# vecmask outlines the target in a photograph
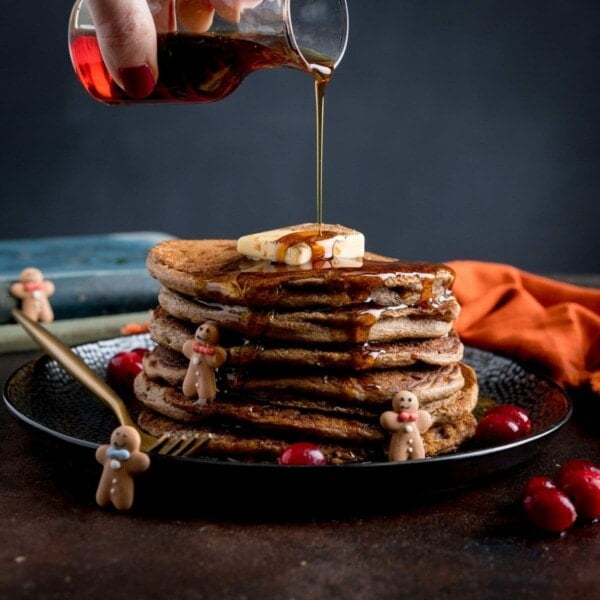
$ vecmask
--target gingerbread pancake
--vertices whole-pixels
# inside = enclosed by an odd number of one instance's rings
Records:
[[[293,392],[310,396],[334,398],[339,402],[353,402],[369,404],[377,404],[388,401],[398,389],[409,389],[418,394],[422,403],[445,398],[464,387],[463,371],[459,363],[439,367],[426,365],[401,369],[382,369],[365,372],[355,372],[351,370],[327,371],[313,369],[281,369],[275,370],[267,368],[245,369],[225,368],[220,371],[221,390],[249,395],[276,395],[283,392]],[[175,386],[181,386],[187,368],[186,359],[177,353],[158,347],[144,358],[145,373],[152,378],[160,378]]]
[[[373,461],[385,461],[384,449],[386,442],[381,439],[374,442],[362,441],[358,443],[347,440],[337,440],[311,439],[304,436],[299,437],[292,432],[285,432],[247,427],[225,423],[196,423],[176,421],[152,410],[142,410],[138,419],[138,424],[142,430],[153,435],[202,433],[207,435],[207,440],[200,450],[198,456],[203,456],[254,462],[264,461],[275,462],[280,454],[291,444],[298,441],[310,441],[317,444],[327,457],[331,464],[340,464]],[[423,436],[423,440],[427,456],[436,456],[454,451],[466,440],[472,436],[477,423],[471,413],[467,412],[451,417],[440,417]]]
[[[458,336],[453,330],[446,335],[435,338],[416,339],[410,338],[391,342],[367,343],[351,345],[295,346],[288,344],[267,344],[263,341],[256,343],[242,336],[231,337],[227,340],[223,339],[223,345],[227,347],[229,366],[261,365],[302,366],[316,366],[324,368],[361,370],[404,367],[420,363],[432,365],[445,365],[460,362],[463,356],[464,348]],[[162,307],[158,307],[152,314],[149,325],[149,329],[153,339],[162,346],[181,352],[184,343],[193,336],[196,325],[171,316]]]
[[[216,419],[224,419],[231,423],[252,424],[258,427],[286,431],[294,431],[299,434],[326,439],[370,440],[375,441],[383,439],[384,433],[378,425],[378,416],[387,406],[381,405],[378,410],[357,411],[349,415],[329,410],[333,403],[317,407],[307,402],[300,408],[292,403],[285,404],[285,399],[274,396],[275,401],[262,397],[229,393],[221,395],[217,401],[202,405],[184,396],[179,387],[169,385],[158,379],[151,379],[143,372],[135,378],[135,390],[137,398],[148,408],[173,419],[186,422],[207,422]],[[450,397],[424,406],[435,418],[448,418],[472,410],[477,399],[477,388],[474,377],[469,375],[465,386]]]
[[[356,343],[389,341],[407,338],[424,338],[445,336],[451,331],[453,321],[458,317],[459,305],[453,297],[446,298],[443,302],[426,304],[420,307],[403,305],[386,307],[363,304],[338,308],[295,311],[279,311],[254,309],[246,306],[209,303],[197,300],[162,287],[159,293],[159,302],[162,308],[173,317],[192,323],[201,323],[208,320],[213,321],[221,328],[238,333],[246,337],[300,343]]]
[[[363,259],[343,261],[337,260],[309,263],[296,267],[248,258],[238,253],[235,240],[166,240],[149,251],[146,268],[164,286],[183,295],[209,302],[268,308],[298,308],[318,306],[338,307],[360,303],[374,303],[381,306],[415,305],[424,302],[445,302],[455,275],[450,267],[440,264],[406,263],[371,253],[366,253]]]
[[[389,405],[389,395],[382,393],[377,397],[372,397],[368,401],[348,395],[344,396],[336,394],[316,393],[310,389],[296,389],[292,386],[279,385],[277,386],[263,385],[252,390],[237,390],[228,386],[231,375],[225,373],[219,380],[220,391],[227,394],[235,393],[239,396],[275,406],[305,409],[374,419]],[[464,364],[455,365],[460,369],[460,378],[455,375],[456,379],[453,385],[431,390],[421,394],[423,409],[451,414],[472,410],[477,400],[477,391],[476,378],[472,369]],[[159,346],[143,358],[144,372],[146,377],[175,388],[180,388],[187,368],[185,361],[180,354]],[[397,388],[388,388],[388,393],[393,395]],[[463,381],[462,385],[458,386],[457,381]],[[404,383],[410,383],[407,377]]]

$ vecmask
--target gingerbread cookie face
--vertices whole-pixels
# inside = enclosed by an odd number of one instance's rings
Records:
[[[96,494],[96,500],[99,506],[105,506],[112,503],[114,507],[120,510],[127,510],[132,506],[134,498],[134,476],[148,469],[150,462],[148,455],[140,451],[140,437],[137,430],[129,426],[120,426],[114,430],[111,436],[110,445],[101,445],[96,452],[96,460],[103,465],[103,470]]]
[[[214,401],[217,395],[217,390],[215,372],[226,360],[226,352],[222,347],[218,346],[219,332],[215,323],[208,321],[198,326],[195,332],[194,339],[185,342],[182,349],[183,353],[189,360],[189,364],[182,387],[185,397],[196,398],[196,402],[203,404]]]
[[[388,461],[401,461],[425,458],[425,451],[422,436],[432,424],[432,418],[429,412],[419,408],[419,402],[417,396],[409,391],[399,391],[392,399],[392,410],[384,412],[380,418],[380,425],[391,433],[391,437],[388,452]]]
[[[10,294],[21,301],[21,311],[29,318],[34,321],[45,322],[52,322],[54,318],[54,314],[48,298],[54,294],[55,288],[54,284],[50,281],[44,279],[42,272],[38,269],[33,267],[29,267],[22,270],[19,281],[11,285],[10,290]]]

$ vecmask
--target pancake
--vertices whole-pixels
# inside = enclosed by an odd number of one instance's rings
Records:
[[[230,371],[226,373],[227,389],[241,393],[250,393],[291,391],[336,399],[341,402],[345,400],[364,403],[380,403],[389,401],[396,391],[403,389],[409,389],[418,395],[420,401],[424,404],[432,400],[443,398],[463,387],[464,381],[459,364],[454,364],[441,367],[431,367],[377,370],[356,374],[351,372],[337,373],[307,372],[301,371],[269,375],[246,371]]]
[[[138,424],[143,431],[158,436],[165,434],[186,435],[201,433],[210,437],[200,450],[199,455],[202,455],[255,462],[264,461],[274,462],[290,443],[296,440],[292,437],[268,437],[261,431],[261,435],[240,427],[214,426],[177,422],[151,410],[143,410],[139,415]],[[320,447],[332,463],[361,462],[368,459],[370,452],[374,454],[377,449],[364,446],[355,446],[320,442]]]
[[[463,359],[464,347],[455,331],[450,331],[447,335],[436,338],[414,339],[405,339],[391,342],[367,343],[352,345],[302,346],[257,344],[241,336],[221,343],[227,348],[229,366],[259,365],[304,366],[308,365],[331,369],[350,369],[359,370],[403,367],[421,363],[432,365],[446,365],[459,362]],[[153,339],[160,345],[178,352],[182,351],[183,344],[193,336],[196,325],[171,316],[162,307],[158,307],[152,314],[149,324],[149,329]]]
[[[193,323],[201,323],[208,320],[214,321],[219,327],[248,337],[290,342],[327,344],[336,343],[356,343],[390,341],[405,338],[426,338],[447,335],[452,329],[452,324],[459,314],[459,305],[452,296],[439,303],[428,303],[424,306],[412,307],[403,305],[382,307],[361,304],[349,307],[281,312],[277,311],[252,309],[245,306],[219,304],[203,302],[162,287],[159,293],[159,302],[162,308],[172,316]]]
[[[250,423],[258,427],[295,432],[327,439],[342,439],[380,441],[385,438],[385,433],[378,424],[378,419],[381,412],[389,407],[389,402],[379,407],[379,411],[372,411],[348,418],[344,415],[334,414],[330,411],[301,408],[284,404],[283,398],[279,403],[261,399],[255,396],[228,393],[221,396],[218,401],[205,404],[200,404],[189,398],[185,397],[179,388],[148,377],[144,372],[136,377],[134,385],[137,398],[147,407],[163,415],[179,421],[190,422],[204,422],[218,419],[226,419],[230,422]],[[469,367],[463,366],[467,375],[465,387],[443,401],[424,406],[435,418],[442,417],[447,418],[473,410],[477,397],[477,388],[476,381]]]
[[[204,405],[199,405],[183,395],[179,389],[151,380],[142,373],[135,380],[136,395],[146,407],[168,418],[186,423],[200,423],[214,432],[224,425],[230,428],[237,424],[245,426],[252,425],[255,432],[264,430],[276,431],[281,435],[285,432],[314,439],[339,440],[358,442],[384,442],[387,436],[378,424],[378,414],[369,419],[361,419],[268,404],[231,394],[224,399]],[[451,422],[454,418],[463,419],[462,414],[472,414],[468,411],[456,413],[442,409],[431,410],[435,421]],[[460,393],[466,397],[464,405],[471,407],[476,389],[470,384]],[[453,444],[462,442],[454,438]]]
[[[242,394],[270,394],[275,395],[281,392],[295,392],[314,396],[335,398],[338,402],[381,403],[388,402],[398,389],[410,389],[419,396],[421,403],[425,404],[430,401],[444,398],[462,389],[464,382],[462,368],[458,363],[439,367],[425,366],[401,369],[386,369],[357,373],[353,371],[327,371],[312,369],[294,369],[273,371],[269,369],[242,369],[224,368],[220,372],[221,389]],[[159,347],[143,358],[146,375],[155,378],[160,378],[175,386],[181,386],[187,369],[186,358],[174,352],[169,352]]]
[[[368,403],[335,396],[328,397],[287,390],[278,390],[275,395],[267,388],[264,392],[253,392],[251,397],[275,406],[291,406],[305,409],[346,414],[368,419],[378,417],[382,411],[388,409],[390,404],[389,397],[382,401]],[[434,399],[420,401],[420,406],[432,414],[443,415],[451,415],[473,410],[477,404],[478,396],[478,388],[475,373],[470,367],[464,364],[460,364],[461,373],[465,384],[456,391],[449,390],[447,395],[440,395]]]
[[[419,393],[422,407],[430,410],[455,404],[458,397],[467,397],[466,389],[476,389],[476,380],[473,370],[465,364],[459,363],[430,373],[430,378],[424,378],[419,370],[412,371],[400,370],[396,372],[374,372],[379,378],[371,373],[365,377],[318,375],[310,376],[299,374],[292,383],[281,378],[275,383],[270,379],[250,379],[250,384],[234,386],[230,383],[236,379],[236,372],[228,369],[219,378],[219,384],[225,392],[253,398],[275,406],[287,406],[363,416],[376,416],[388,406],[391,397],[397,389],[411,388]],[[143,357],[144,373],[150,379],[159,381],[176,388],[181,387],[187,368],[186,358],[176,352],[159,346]],[[376,387],[376,393],[360,393],[370,386]],[[462,405],[460,411],[474,409],[474,404]],[[319,386],[319,379],[327,378],[326,384]],[[340,394],[339,389],[346,389],[348,393]]]
[[[441,264],[405,263],[367,252],[362,260],[315,262],[295,267],[247,258],[237,252],[235,240],[167,240],[150,249],[147,259],[147,267],[151,275],[167,288],[185,295],[211,302],[266,308],[300,308],[318,306],[343,306],[367,302],[372,302],[382,306],[415,305],[424,301],[437,301],[445,298],[454,279],[454,273],[450,267]]]
[[[232,426],[224,423],[206,424],[182,423],[164,416],[152,410],[142,410],[138,419],[138,426],[151,435],[204,433],[210,437],[200,450],[198,456],[232,459],[241,461],[256,462],[262,461],[275,462],[280,454],[292,443],[300,440],[316,443],[326,456],[331,464],[339,464],[386,460],[382,448],[382,441],[353,443],[347,440],[341,441],[325,440],[321,438],[310,440],[303,436],[299,438],[288,431],[284,436],[279,432]],[[423,436],[424,447],[428,456],[435,456],[455,451],[462,442],[472,436],[477,423],[471,413],[467,412],[450,418],[440,417]]]

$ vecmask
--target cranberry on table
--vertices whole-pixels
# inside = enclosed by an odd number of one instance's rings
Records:
[[[539,528],[547,532],[556,533],[562,533],[572,526],[577,518],[577,512],[571,500],[561,491],[557,488],[538,487],[524,497],[523,502],[523,507],[526,515],[531,522]]]
[[[319,447],[314,444],[304,442],[300,442],[288,446],[281,454],[278,460],[279,464],[286,465],[310,465],[319,466],[327,464],[327,459]]]
[[[562,464],[556,472],[555,477],[556,484],[560,487],[573,479],[573,477],[577,478],[582,472],[590,472],[600,476],[600,468],[591,461],[586,459],[572,459]]]
[[[566,531],[579,517],[594,521],[600,519],[600,467],[589,460],[581,459],[575,459],[566,462],[557,469],[553,479],[545,476],[534,476],[527,481],[524,487],[523,507],[526,515],[533,524],[546,531],[560,533]]]
[[[600,518],[600,471],[592,465],[587,468],[581,465],[571,465],[560,473],[560,488],[570,499],[573,503],[579,516],[592,520]]]
[[[537,490],[542,488],[551,489],[556,488],[555,484],[551,478],[544,476],[532,476],[526,483],[524,489],[524,494],[525,496],[529,495],[533,493]]]
[[[110,359],[107,366],[106,375],[107,382],[111,385],[118,387],[132,387],[134,378],[142,369],[142,360],[144,355],[148,353],[148,349],[144,348],[136,348],[129,351],[123,351],[116,354]]]

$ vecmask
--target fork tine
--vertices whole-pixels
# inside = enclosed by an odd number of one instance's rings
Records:
[[[198,449],[211,439],[211,434],[195,434],[180,445],[180,447],[173,453],[174,455],[189,456],[193,455]]]
[[[186,436],[174,436],[166,441],[158,450],[158,454],[170,455],[174,455],[176,451],[175,449],[178,445],[186,440]]]
[[[153,442],[149,443],[143,450],[149,453],[154,452],[164,455],[177,456],[191,456],[213,436],[210,434],[205,434],[195,433],[197,434],[181,435],[164,434],[159,438],[155,438]]]
[[[154,438],[144,449],[144,451],[149,452],[155,451],[159,447],[163,445],[166,441],[170,439],[170,437],[168,434],[164,434],[158,438]]]

